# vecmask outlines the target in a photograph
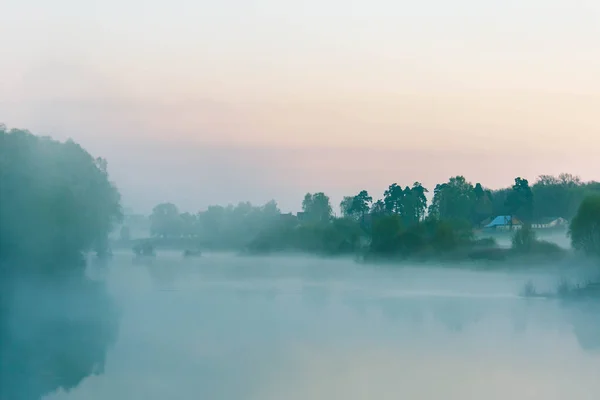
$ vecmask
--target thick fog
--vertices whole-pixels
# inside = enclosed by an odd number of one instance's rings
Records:
[[[519,296],[527,282],[533,282],[539,290],[554,290],[565,271],[518,268],[519,272],[481,272],[423,265],[392,267],[362,265],[353,261],[295,257],[242,257],[224,254],[205,254],[200,258],[183,260],[180,253],[163,251],[146,263],[133,260],[130,252],[117,253],[107,265],[90,264],[88,274],[105,284],[119,310],[119,329],[113,346],[108,350],[104,373],[86,378],[79,386],[67,393],[61,391],[47,396],[45,400],[106,399],[254,399],[258,400],[301,399],[475,399],[597,399],[600,392],[600,353],[600,311],[597,306],[583,303],[571,304],[543,298],[527,299]],[[570,266],[569,277],[586,280],[585,270]]]

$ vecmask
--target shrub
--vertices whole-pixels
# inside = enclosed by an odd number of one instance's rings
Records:
[[[570,225],[569,234],[571,238],[572,245],[575,249],[583,251],[590,255],[600,257],[600,195],[589,196],[584,199]]]
[[[534,247],[537,240],[535,232],[527,225],[516,231],[512,238],[512,249],[520,253],[531,253]]]

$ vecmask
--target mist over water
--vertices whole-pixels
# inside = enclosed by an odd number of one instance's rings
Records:
[[[539,288],[553,289],[559,278],[556,271],[482,272],[419,266],[397,268],[359,265],[350,260],[330,260],[296,257],[241,257],[213,253],[194,260],[182,260],[179,253],[162,252],[151,264],[133,264],[129,253],[117,254],[108,267],[91,266],[89,274],[106,282],[120,313],[120,324],[115,346],[108,353],[104,374],[87,378],[76,389],[47,396],[46,400],[99,399],[250,399],[255,400],[358,399],[597,399],[600,392],[600,352],[600,307],[588,304],[568,305],[552,300],[522,298],[518,295],[529,279]]]

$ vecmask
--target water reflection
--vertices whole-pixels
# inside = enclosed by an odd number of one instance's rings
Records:
[[[184,398],[238,399],[393,399],[402,398],[437,399],[596,399],[600,389],[600,381],[593,372],[600,370],[600,358],[593,350],[600,347],[600,310],[597,304],[566,304],[552,300],[522,299],[516,295],[531,276],[440,270],[409,270],[366,269],[347,262],[291,258],[267,259],[204,255],[202,260],[186,261],[159,257],[151,266],[131,265],[116,256],[107,279],[113,295],[122,308],[122,322],[117,345],[109,354],[104,375],[88,379],[70,393],[57,393],[48,399],[99,399],[112,398],[145,399]],[[557,279],[540,274],[539,281]]]

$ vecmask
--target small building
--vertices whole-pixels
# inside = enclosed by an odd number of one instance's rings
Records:
[[[501,231],[513,229],[519,229],[523,227],[523,223],[515,217],[511,216],[497,216],[490,222],[484,226],[484,229],[489,230],[497,230]]]
[[[546,229],[564,227],[568,226],[568,222],[566,219],[559,217],[546,217],[548,218],[543,218],[539,220],[534,223],[530,226],[535,229]]]

